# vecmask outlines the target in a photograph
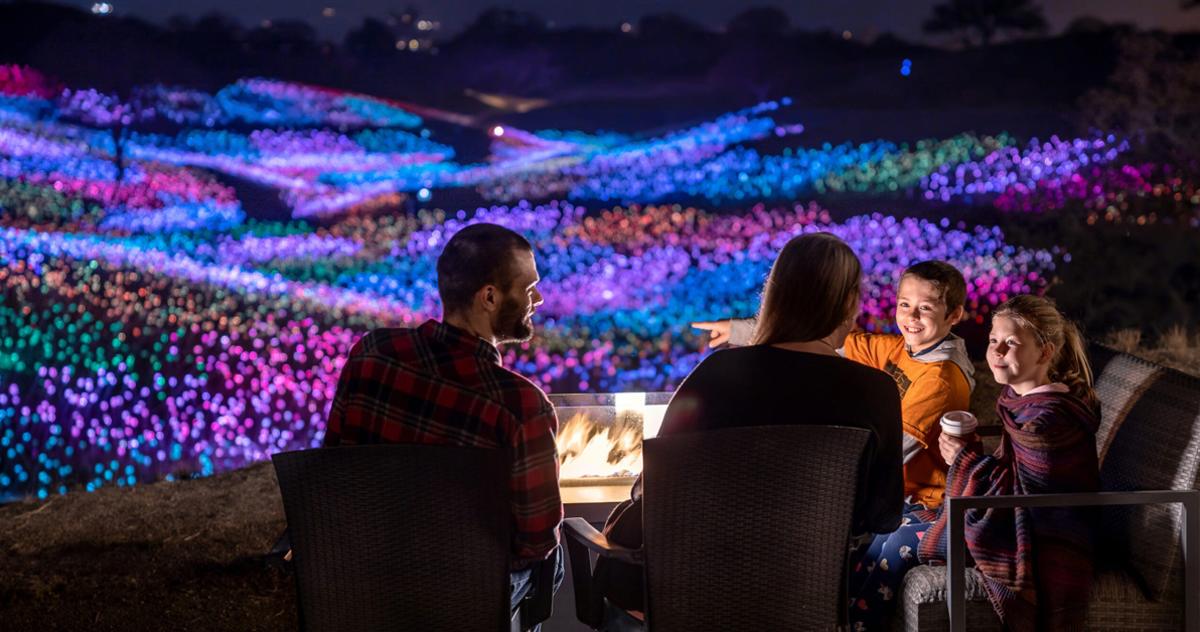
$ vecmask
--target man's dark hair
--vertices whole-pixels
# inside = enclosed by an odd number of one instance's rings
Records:
[[[495,224],[481,223],[465,227],[453,236],[446,245],[437,261],[437,282],[444,313],[455,313],[469,308],[476,292],[487,285],[494,285],[506,293],[514,283],[515,268],[512,255],[517,251],[532,252],[532,246],[523,236],[507,228]]]
[[[908,267],[904,272],[901,278],[910,275],[931,283],[939,294],[947,309],[947,314],[964,305],[966,296],[966,284],[964,276],[956,267],[944,261],[936,260],[929,260],[916,263]]]

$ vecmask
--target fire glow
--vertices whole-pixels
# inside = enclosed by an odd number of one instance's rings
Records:
[[[585,396],[573,395],[551,397],[562,401],[558,407],[560,419],[565,419],[556,438],[560,462],[560,481],[568,486],[613,484],[630,482],[642,471],[642,442],[645,437],[655,437],[661,425],[670,393],[618,393],[614,395]],[[583,396],[589,398],[590,402],[582,400]]]

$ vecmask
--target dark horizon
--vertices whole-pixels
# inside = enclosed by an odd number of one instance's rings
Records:
[[[658,13],[676,13],[716,31],[735,15],[751,7],[780,7],[790,16],[792,29],[848,31],[855,35],[870,38],[889,32],[910,41],[937,44],[950,42],[949,36],[930,36],[921,31],[921,24],[940,0],[911,0],[898,12],[892,0],[814,1],[789,0],[747,3],[722,0],[611,0],[571,4],[548,0],[402,0],[391,4],[382,0],[261,0],[253,4],[228,0],[203,0],[180,7],[157,0],[108,0],[115,16],[135,17],[161,25],[174,15],[196,18],[215,10],[229,15],[246,27],[255,27],[265,20],[298,19],[312,24],[322,39],[339,41],[367,17],[384,18],[391,12],[400,13],[411,7],[420,17],[440,22],[440,29],[430,34],[441,40],[455,36],[485,10],[493,7],[531,12],[550,22],[554,28],[587,27],[616,29],[623,21],[636,25],[641,17]],[[1079,17],[1095,17],[1111,23],[1130,23],[1144,29],[1161,29],[1171,31],[1200,31],[1200,9],[1185,11],[1178,0],[1143,0],[1135,4],[1124,0],[1046,0],[1039,3],[1050,26],[1049,33],[1058,33]],[[58,0],[60,4],[90,10],[95,0]],[[334,15],[327,17],[322,12],[331,7]]]

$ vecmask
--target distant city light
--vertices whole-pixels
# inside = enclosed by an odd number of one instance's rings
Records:
[[[502,137],[505,132],[504,128],[498,125],[492,128],[492,132],[493,136],[498,137]]]
[[[408,43],[409,50],[413,51],[417,51],[420,47],[420,42],[416,39],[411,39]]]
[[[421,202],[426,202],[430,201],[432,197],[432,193],[430,189],[426,187],[422,187],[417,193],[417,199]]]
[[[624,33],[630,33],[633,28],[632,24],[628,22],[623,22],[620,26],[620,30]]]
[[[98,15],[110,15],[113,11],[113,5],[107,2],[101,2],[99,3],[94,3],[91,8],[91,13]]]
[[[261,22],[262,29],[263,28],[264,28],[268,29],[272,27],[272,22],[270,19],[266,19]]]
[[[912,61],[906,58],[902,60],[900,71],[900,74],[906,77],[911,75],[912,69]]]
[[[853,33],[849,30],[844,30],[842,33],[842,37],[844,40],[848,40],[852,39],[853,35]]]
[[[406,49],[407,45],[407,41],[403,40],[397,40],[394,47],[398,50],[402,50]]]
[[[331,7],[325,7],[322,11],[322,16],[326,18],[331,18],[335,17],[336,13],[335,8]]]

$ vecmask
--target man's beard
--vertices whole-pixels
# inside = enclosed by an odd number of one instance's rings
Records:
[[[493,330],[494,335],[500,344],[526,342],[533,337],[533,328],[528,312],[528,308],[515,300],[505,297],[500,309],[497,313]]]

